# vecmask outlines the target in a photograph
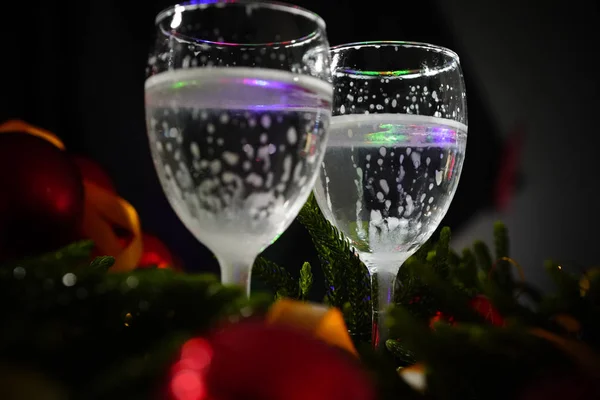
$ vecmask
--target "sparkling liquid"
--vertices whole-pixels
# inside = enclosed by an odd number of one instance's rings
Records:
[[[329,142],[320,174],[315,185],[316,198],[325,216],[347,236],[372,272],[387,270],[395,272],[402,262],[430,237],[447,211],[458,184],[466,147],[467,127],[449,120],[415,115],[393,114],[334,116],[331,122]]]
[[[146,112],[151,150],[160,181],[171,205],[185,225],[212,251],[219,254],[230,252],[233,245],[237,254],[246,252],[251,258],[277,238],[289,225],[305,201],[313,185],[325,148],[327,127],[330,119],[331,85],[311,77],[294,75],[283,71],[247,68],[198,68],[162,73],[148,79],[146,83]]]

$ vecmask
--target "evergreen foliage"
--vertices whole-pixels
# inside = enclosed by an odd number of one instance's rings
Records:
[[[390,311],[393,340],[386,342],[387,354],[372,353],[368,341],[371,322],[370,276],[344,237],[322,215],[312,196],[297,217],[312,237],[326,281],[325,302],[342,309],[364,364],[374,372],[384,399],[513,399],[528,385],[551,374],[575,374],[599,382],[600,312],[600,273],[575,276],[553,261],[545,265],[558,290],[546,296],[514,274],[516,263],[510,259],[507,228],[499,222],[494,227],[494,251],[480,241],[458,254],[450,248],[450,229],[444,228],[407,260],[398,275],[395,304]],[[113,257],[99,257],[90,262],[91,242],[79,242],[51,254],[0,266],[0,395],[17,387],[58,385],[75,399],[146,398],[156,392],[177,350],[186,339],[204,333],[222,319],[234,320],[264,311],[274,298],[257,295],[249,302],[238,288],[222,286],[214,275],[178,273],[161,269],[138,270],[124,274],[108,273]],[[257,258],[252,275],[267,284],[275,296],[306,300],[313,289],[312,265],[304,262],[297,279],[285,268],[263,258]],[[414,389],[399,377],[398,371],[416,364],[425,366],[428,387],[425,393]],[[470,302],[476,298],[486,298],[503,318],[503,324],[491,324],[489,315],[473,308]]]

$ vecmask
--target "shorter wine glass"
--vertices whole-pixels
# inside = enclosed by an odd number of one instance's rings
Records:
[[[384,327],[385,311],[392,301],[395,279],[400,267],[435,231],[448,209],[457,187],[465,155],[467,136],[466,92],[458,56],[450,50],[429,44],[402,42],[368,42],[343,45],[331,48],[334,100],[329,142],[321,171],[314,190],[316,199],[325,217],[345,235],[369,270],[378,293],[373,293],[373,346],[378,347],[385,343],[389,331]]]
[[[329,51],[323,20],[315,14],[296,6],[266,1],[223,0],[203,2],[196,1],[174,6],[160,13],[156,19],[157,41],[150,57],[145,92],[147,127],[151,152],[159,179],[170,204],[186,227],[215,254],[220,264],[223,284],[240,284],[249,295],[251,267],[257,255],[280,236],[294,219],[310,193],[323,157],[331,111],[332,92]]]

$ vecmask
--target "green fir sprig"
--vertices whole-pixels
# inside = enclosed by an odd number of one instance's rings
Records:
[[[600,322],[600,273],[573,274],[557,262],[548,262],[545,268],[557,287],[553,294],[545,294],[514,276],[514,263],[510,261],[508,234],[504,224],[495,223],[493,252],[481,241],[458,254],[450,248],[450,229],[444,228],[407,260],[398,273],[395,304],[390,311],[392,338],[386,342],[387,353],[372,352],[368,343],[370,325],[370,276],[347,241],[322,215],[312,196],[298,218],[312,236],[326,280],[326,302],[342,309],[364,365],[371,370],[381,392],[381,399],[494,399],[518,398],[520,392],[544,377],[573,374],[586,381],[599,382]],[[153,398],[181,345],[189,338],[206,332],[224,319],[234,321],[264,312],[274,299],[256,294],[248,301],[239,288],[223,286],[213,275],[176,273],[170,270],[152,269],[121,273],[108,272],[115,259],[103,256],[90,261],[92,242],[78,242],[54,253],[0,265],[0,396],[40,384],[40,392],[63,389],[71,399]],[[313,266],[303,262],[297,279],[285,268],[261,257],[254,264],[253,276],[265,282],[277,298],[287,297],[306,301],[313,289]],[[426,390],[418,390],[400,377],[402,370],[416,364],[425,366]],[[472,299],[486,299],[503,319],[494,325],[485,314],[471,307]],[[560,339],[552,342],[533,332],[546,332]]]
[[[345,311],[346,321],[351,332],[365,332],[370,330],[370,317],[371,313],[370,294],[370,278],[367,269],[342,234],[324,218],[312,193],[308,200],[299,213],[298,220],[309,232],[318,254],[325,279],[326,291],[326,302]]]

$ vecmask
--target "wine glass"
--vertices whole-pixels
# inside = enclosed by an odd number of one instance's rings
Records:
[[[467,115],[465,87],[458,56],[450,50],[428,44],[390,41],[347,44],[331,48],[334,95],[329,141],[321,171],[315,186],[315,196],[325,217],[345,235],[369,270],[378,293],[373,293],[373,346],[384,345],[388,332],[384,327],[385,311],[392,301],[395,278],[401,265],[431,236],[446,213],[457,187],[465,154],[467,135]]]
[[[220,1],[193,1],[163,10],[156,18],[157,39],[148,63],[148,78],[145,84],[145,102],[148,136],[156,171],[169,202],[182,222],[217,258],[220,264],[223,284],[240,284],[249,295],[251,267],[257,255],[278,238],[292,222],[310,193],[324,154],[331,111],[332,92],[329,49],[324,21],[314,13],[292,5],[265,1],[224,0]]]

